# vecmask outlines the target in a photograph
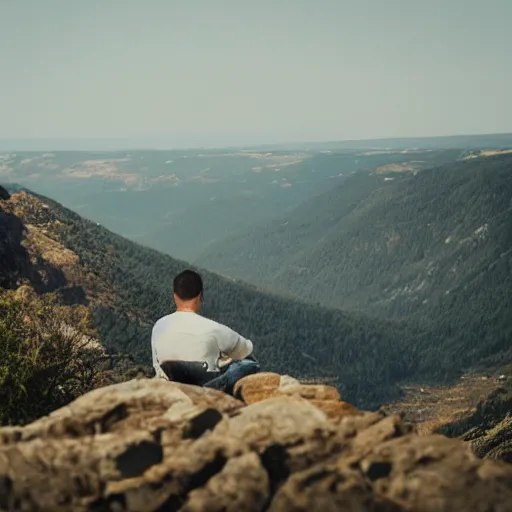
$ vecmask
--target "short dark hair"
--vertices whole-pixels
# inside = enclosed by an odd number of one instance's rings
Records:
[[[203,282],[201,276],[196,272],[192,270],[185,270],[179,274],[174,278],[173,285],[174,292],[181,300],[191,300],[203,294]]]

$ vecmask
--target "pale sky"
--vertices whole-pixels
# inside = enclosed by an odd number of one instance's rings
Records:
[[[512,0],[0,0],[0,139],[50,139],[111,138],[129,140],[136,146],[157,139],[166,147],[204,146],[482,133],[512,132]]]

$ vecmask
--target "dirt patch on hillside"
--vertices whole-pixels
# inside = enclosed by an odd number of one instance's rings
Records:
[[[381,174],[384,173],[407,172],[415,172],[421,169],[421,164],[424,162],[414,161],[409,161],[411,162],[393,163],[377,167],[374,172]]]

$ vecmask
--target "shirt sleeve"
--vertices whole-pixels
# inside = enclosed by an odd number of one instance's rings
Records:
[[[250,355],[253,350],[253,343],[228,327],[223,325],[219,325],[219,331],[217,340],[220,351],[235,360],[241,360]]]
[[[160,326],[159,326],[158,321],[152,329],[151,343],[152,355],[152,361],[154,369],[155,369],[156,377],[166,378],[165,374],[161,368],[159,364],[156,348],[156,336],[155,336],[158,331]]]

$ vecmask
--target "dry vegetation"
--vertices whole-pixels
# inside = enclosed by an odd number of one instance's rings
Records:
[[[122,300],[109,283],[82,262],[77,254],[64,246],[61,240],[61,231],[67,229],[65,225],[55,218],[49,206],[37,197],[23,192],[12,194],[10,201],[0,201],[3,211],[10,212],[24,220],[26,228],[26,234],[23,244],[29,255],[32,263],[38,269],[42,279],[48,281],[48,269],[56,269],[61,271],[65,281],[59,285],[70,287],[76,286],[82,289],[85,297],[90,304],[103,305],[123,310],[131,318],[142,318],[146,316],[139,310],[126,307]],[[112,255],[116,252],[112,245],[106,248]]]
[[[464,158],[464,160],[466,160],[483,157],[488,157],[500,155],[512,154],[512,149],[496,149],[494,150],[483,150],[477,153],[473,153],[470,155]]]
[[[501,383],[499,379],[500,372],[496,372],[491,375],[475,373],[464,375],[457,384],[450,386],[405,386],[401,388],[404,393],[403,399],[383,407],[384,412],[400,413],[407,420],[416,424],[420,434],[430,434],[442,425],[468,417],[475,412],[478,404],[484,401],[492,392],[501,387]]]
[[[380,166],[375,169],[375,172],[380,174],[384,173],[403,172],[416,172],[420,170],[423,162],[417,161],[409,161],[411,162],[396,163]]]
[[[79,258],[74,252],[66,248],[48,236],[48,232],[44,230],[38,229],[31,225],[27,225],[27,236],[24,242],[25,247],[31,252],[41,257],[52,266],[62,269],[78,264]]]

